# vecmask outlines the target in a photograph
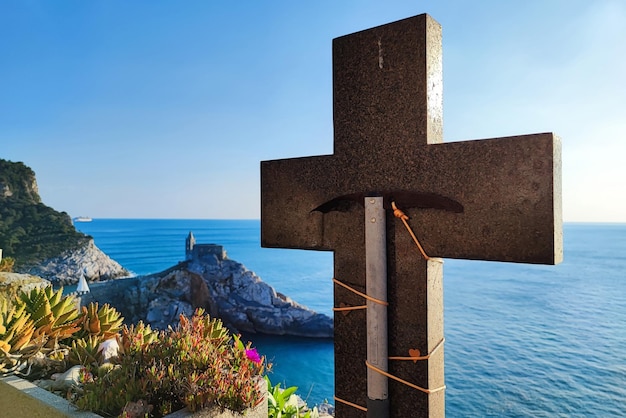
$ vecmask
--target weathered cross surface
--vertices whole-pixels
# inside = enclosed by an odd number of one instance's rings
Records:
[[[421,15],[335,39],[333,45],[334,113],[334,154],[261,162],[261,240],[264,247],[334,250],[334,277],[365,293],[365,249],[363,196],[383,195],[387,205],[393,199],[410,218],[409,222],[429,256],[527,263],[557,264],[562,258],[560,141],[551,133],[448,143],[442,143],[442,58],[440,25],[427,15]],[[391,357],[431,353],[443,339],[443,319],[442,264],[423,260],[401,222],[387,210],[388,350]],[[362,406],[367,405],[366,310],[355,310],[347,314],[335,312],[335,396]],[[389,379],[390,417],[444,416],[445,390],[426,393]],[[440,348],[426,361],[389,361],[389,373],[425,389],[444,387],[444,350]],[[335,285],[334,305],[364,305],[362,297]],[[367,413],[337,401],[336,417],[364,417]]]

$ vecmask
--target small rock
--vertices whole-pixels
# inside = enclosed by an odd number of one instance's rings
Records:
[[[65,372],[61,373],[53,374],[51,380],[42,380],[37,383],[40,387],[50,391],[65,391],[73,387],[80,385],[80,371],[83,367],[77,364]]]
[[[120,348],[116,338],[112,338],[100,343],[97,351],[101,353],[103,363],[108,363],[114,358],[118,356],[119,348]]]

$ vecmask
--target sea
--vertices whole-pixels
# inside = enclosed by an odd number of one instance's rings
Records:
[[[544,266],[445,259],[444,268],[446,415],[452,417],[626,417],[626,224],[570,224],[564,224],[564,261],[556,266]],[[91,223],[76,223],[77,229],[94,237],[96,245],[112,258],[137,275],[159,272],[184,259],[185,238],[191,230],[199,243],[216,243],[224,246],[229,258],[242,263],[277,290],[314,310],[332,315],[332,252],[260,248],[260,221],[251,220],[94,219]],[[299,394],[311,404],[334,401],[333,340],[268,337],[251,336],[252,344],[274,364],[270,379],[284,386],[297,386]]]

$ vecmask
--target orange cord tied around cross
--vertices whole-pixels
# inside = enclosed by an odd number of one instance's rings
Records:
[[[388,302],[377,299],[370,296],[364,293],[360,292],[335,278],[332,278],[333,282],[358,295],[368,300],[381,305],[388,306]],[[353,310],[367,309],[367,305],[360,305],[358,306],[346,306],[334,307],[332,311],[343,312],[348,313]]]
[[[427,360],[436,352],[442,347],[445,341],[445,338],[442,338],[428,354],[422,356],[418,355],[404,356],[392,356],[388,357],[389,360],[410,361],[416,362],[423,360]],[[413,350],[409,350],[409,353],[412,354]]]
[[[436,261],[442,263],[443,261],[441,259],[429,257],[424,250],[416,236],[407,222],[409,218],[402,210],[397,207],[394,201],[391,202],[393,212],[395,217],[399,218],[403,223],[413,240],[422,256],[426,261],[431,260]]]
[[[342,399],[337,397],[338,396],[333,396],[334,400],[342,403],[349,406],[353,407],[362,411],[367,412],[367,408],[359,405]]]
[[[446,386],[444,385],[435,389],[426,389],[416,385],[403,379],[397,377],[376,367],[365,361],[366,366],[371,369],[387,377],[397,381],[405,385],[422,392],[428,394],[435,393],[446,389]]]
[[[433,389],[426,389],[391,374],[365,361],[366,366],[372,370],[387,377],[426,394],[431,394],[439,392],[446,389],[446,385]],[[445,339],[441,339],[436,345],[427,355],[421,356],[412,356],[408,357],[394,356],[390,356],[389,360],[411,361],[415,362],[423,360],[427,360],[443,346]],[[363,411],[367,411],[367,408],[334,396],[334,400],[355,408]]]

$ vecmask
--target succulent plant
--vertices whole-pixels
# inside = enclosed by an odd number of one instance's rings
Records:
[[[85,366],[92,365],[97,367],[101,362],[101,357],[99,352],[99,348],[101,341],[99,337],[94,335],[90,335],[86,337],[78,339],[72,341],[68,358],[68,363],[72,365],[81,365]]]
[[[134,326],[122,326],[123,319],[115,309],[106,304],[99,308],[96,302],[78,311],[74,297],[62,295],[62,289],[55,292],[50,287],[34,289],[27,293],[22,293],[14,305],[0,300],[0,374],[21,372],[30,376],[44,377],[69,365],[81,365],[90,379],[84,379],[84,388],[73,391],[78,407],[108,414],[118,414],[129,406],[145,406],[148,413],[158,417],[185,406],[192,411],[211,405],[238,411],[257,405],[262,398],[257,379],[266,369],[265,360],[248,344],[244,345],[238,335],[233,337],[220,320],[211,318],[199,309],[190,319],[181,314],[179,326],[163,331],[155,331],[141,322]],[[101,348],[104,341],[120,347],[110,362],[103,366]]]
[[[9,353],[15,353],[30,342],[34,332],[34,324],[24,306],[14,306],[3,300],[0,303],[0,350]]]
[[[148,345],[156,341],[160,332],[156,331],[153,331],[148,323],[146,326],[142,321],[139,321],[136,326],[132,323],[129,327],[124,325],[118,337],[117,336],[121,354],[124,354],[141,351]]]
[[[26,360],[28,356],[37,351],[38,340],[33,341],[34,324],[29,315],[23,306],[16,306],[4,300],[0,302],[0,374],[6,374],[21,370],[26,367]]]
[[[116,336],[120,331],[124,319],[116,309],[105,303],[99,310],[97,302],[91,302],[88,307],[83,306],[80,321],[80,326],[79,330],[76,334],[76,338],[84,338],[90,336],[96,336],[101,341],[107,340]]]
[[[184,315],[180,315],[179,325],[176,330],[171,330],[171,334],[180,336],[189,335],[193,335],[208,341],[214,346],[219,348],[231,341],[231,336],[229,330],[225,327],[220,319],[211,317],[205,313],[204,309],[199,308],[190,319]]]
[[[239,412],[257,405],[262,399],[257,378],[265,371],[266,363],[249,344],[245,347],[239,338],[233,338],[220,320],[205,316],[203,311],[199,310],[190,319],[181,314],[179,327],[158,332],[158,336],[146,326],[139,324],[135,327],[124,327],[119,338],[122,353],[117,360],[117,365],[91,382],[85,384],[83,392],[76,402],[78,408],[91,410],[101,414],[119,414],[124,405],[140,401],[153,407],[152,416],[159,417],[186,406],[191,412],[212,404]]]
[[[21,371],[28,367],[27,373],[31,376],[44,376],[64,366],[66,362],[83,365],[90,364],[97,365],[101,357],[97,350],[103,341],[117,337],[123,320],[118,311],[106,304],[99,309],[97,303],[93,303],[79,311],[77,307],[76,300],[73,296],[63,296],[63,288],[55,291],[50,287],[35,288],[28,292],[21,292],[12,305],[5,300],[0,302],[0,373],[9,373]]]
[[[76,307],[76,299],[72,296],[63,296],[63,287],[55,291],[49,286],[44,288],[35,288],[28,292],[21,293],[17,302],[18,306],[23,307],[30,317],[34,324],[35,329],[33,337],[46,337],[48,340],[47,347],[55,347],[58,341],[71,337],[74,333],[80,329],[78,325],[79,317],[79,313]]]

